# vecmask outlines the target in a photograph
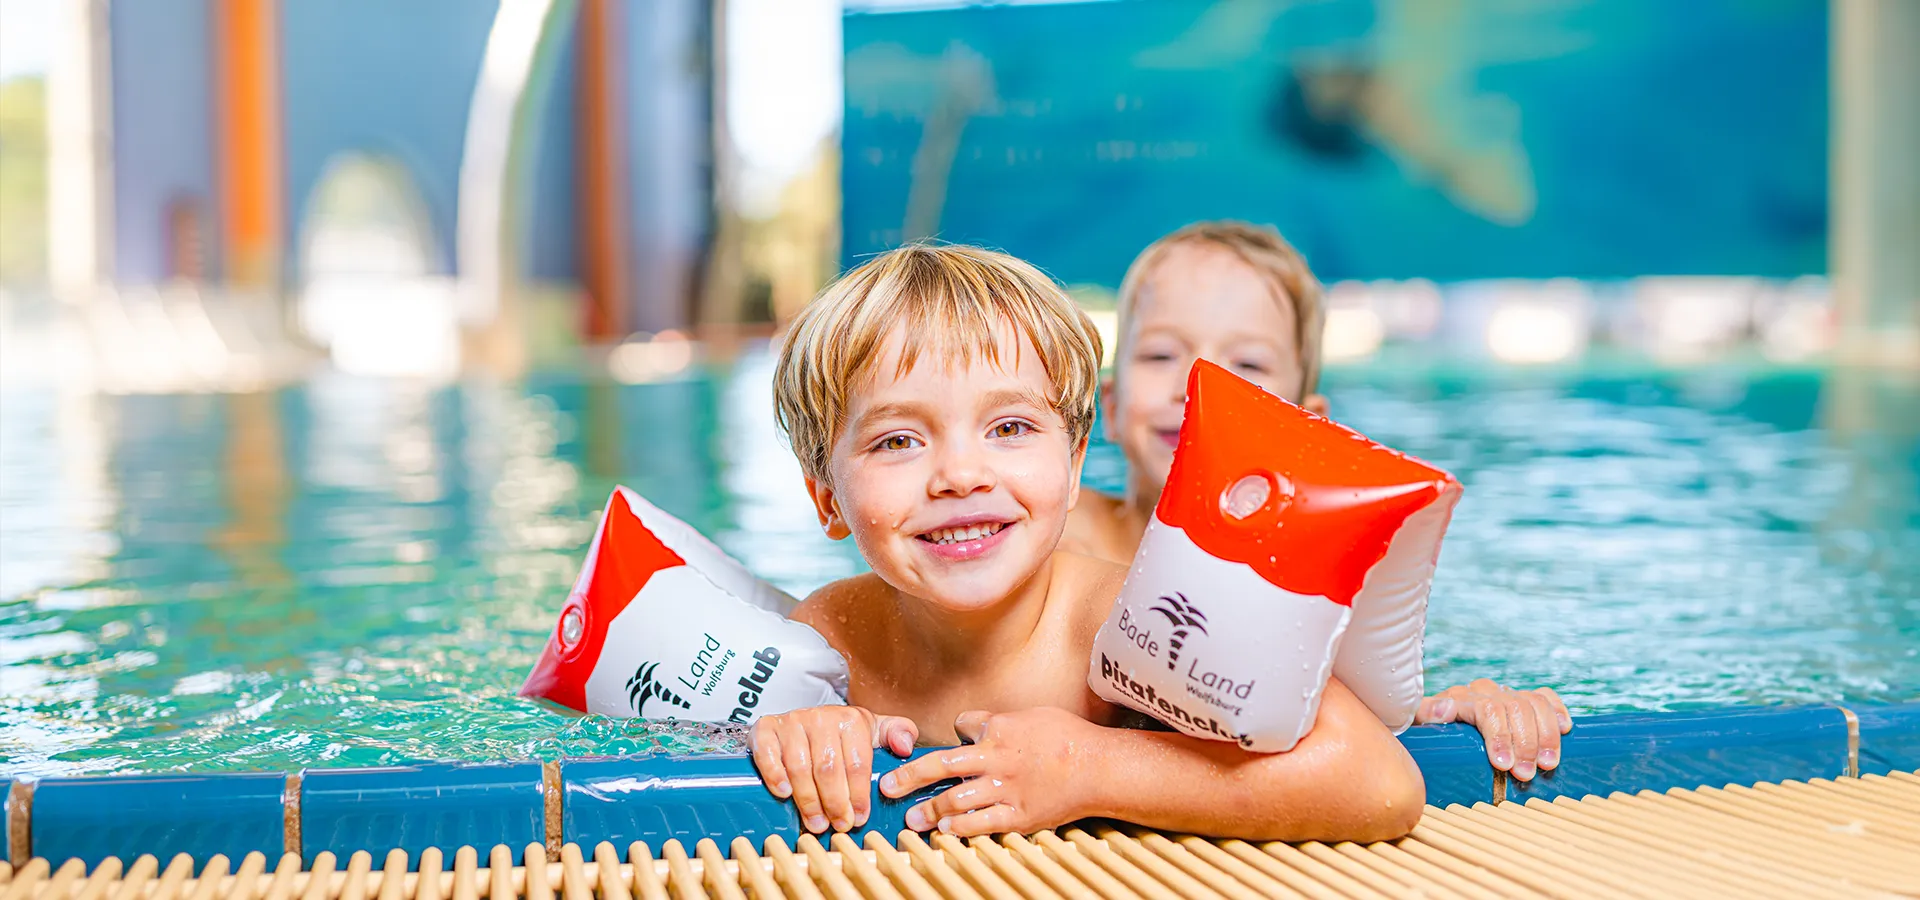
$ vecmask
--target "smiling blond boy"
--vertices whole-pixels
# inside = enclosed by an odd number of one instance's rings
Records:
[[[1093,815],[1165,829],[1261,839],[1379,840],[1403,835],[1418,821],[1424,792],[1420,774],[1401,745],[1343,685],[1330,681],[1313,730],[1291,752],[1268,755],[1178,734],[1117,727],[1128,714],[1096,697],[1085,682],[1091,643],[1124,577],[1124,567],[1057,549],[1078,485],[1096,402],[1100,341],[1089,321],[1047,276],[1011,256],[968,247],[915,245],[879,255],[830,285],[794,322],[776,371],[776,405],[827,535],[854,540],[872,573],[832,583],[809,597],[795,613],[847,657],[851,674],[848,706],[807,709],[760,719],[753,729],[754,760],[773,793],[794,799],[809,831],[848,830],[866,822],[872,753],[881,746],[903,756],[916,742],[968,745],[921,757],[882,779],[882,791],[896,797],[951,777],[962,783],[908,811],[908,825],[961,835],[1038,830]]]

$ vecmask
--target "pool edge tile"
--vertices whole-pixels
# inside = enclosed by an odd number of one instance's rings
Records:
[[[1920,700],[1894,704],[1848,704],[1846,708],[1856,717],[1859,735],[1858,774],[1885,775],[1893,771],[1920,771]]]
[[[54,867],[76,857],[92,867],[111,855],[127,863],[145,853],[164,859],[185,852],[199,863],[217,853],[236,861],[251,852],[261,852],[271,859],[279,857],[284,845],[282,798],[286,773],[273,772],[58,778],[41,779],[33,786],[30,826],[32,855],[46,858]],[[182,808],[195,810],[194,816],[180,816]]]
[[[1620,792],[1656,791],[1842,776],[1849,770],[1848,725],[1844,713],[1834,706],[1794,706],[1790,707],[1748,707],[1671,713],[1603,715],[1576,717],[1573,730],[1562,738],[1561,764],[1554,770],[1540,772],[1530,783],[1508,778],[1507,800],[1571,798]]]
[[[749,756],[737,754],[712,754],[685,757],[658,755],[572,758],[560,761],[562,828],[565,840],[586,848],[605,840],[620,848],[639,840],[656,849],[669,837],[690,844],[709,836],[724,848],[737,836],[745,836],[757,846],[772,834],[792,843],[802,831],[792,803],[773,797],[762,784]]]
[[[1459,723],[1411,726],[1397,737],[1420,769],[1425,786],[1427,804],[1443,808],[1451,804],[1470,805],[1493,800],[1496,796],[1495,770],[1489,764],[1483,740],[1477,728]]]
[[[490,763],[431,762],[403,766],[302,770],[299,807],[300,857],[310,865],[320,852],[331,852],[342,861],[361,849],[380,859],[395,848],[407,851],[410,869],[417,869],[422,851],[435,847],[450,861],[458,848],[468,844],[483,852],[498,844],[506,844],[517,853],[529,843],[546,843],[544,770],[538,761],[507,761]]]

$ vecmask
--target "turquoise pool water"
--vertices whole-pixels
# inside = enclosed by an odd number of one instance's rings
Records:
[[[765,577],[796,593],[858,570],[852,548],[822,538],[772,421],[765,351],[680,382],[625,387],[558,376],[432,388],[327,375],[273,394],[104,397],[21,390],[0,394],[0,772],[49,774],[248,769],[637,749],[671,739],[616,722],[571,720],[513,695],[548,631],[610,486],[622,481],[704,529]],[[1733,703],[1908,700],[1920,696],[1920,386],[1913,379],[1731,367],[1675,373],[1635,369],[1543,371],[1382,363],[1330,372],[1328,390],[1341,420],[1456,472],[1468,487],[1443,555],[1430,615],[1429,686],[1482,675],[1560,688],[1577,710],[1667,709]],[[1087,477],[1096,487],[1117,484],[1121,465],[1109,447],[1095,447]]]

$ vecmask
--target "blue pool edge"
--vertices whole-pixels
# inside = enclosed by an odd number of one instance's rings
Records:
[[[218,853],[234,860],[256,850],[271,859],[292,852],[309,864],[323,851],[342,858],[362,849],[379,858],[398,848],[415,861],[431,850],[450,857],[461,847],[581,844],[715,840],[723,850],[737,837],[797,839],[802,830],[790,804],[766,792],[745,754],[649,755],[467,763],[437,762],[355,769],[307,769],[296,772],[143,775],[35,779],[0,775],[10,860],[17,866],[36,856],[58,863],[76,857],[92,867],[105,859],[186,854],[202,862]],[[1477,729],[1462,724],[1414,726],[1399,737],[1427,781],[1427,803],[1439,807],[1812,779],[1920,770],[1920,700],[1897,704],[1736,707],[1681,712],[1584,715],[1562,739],[1562,764],[1525,783],[1491,767]],[[878,796],[877,779],[903,762],[883,753],[874,760],[874,816],[865,829],[890,837],[903,828],[906,808],[943,786],[895,802]]]

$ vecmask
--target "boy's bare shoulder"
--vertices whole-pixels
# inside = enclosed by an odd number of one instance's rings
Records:
[[[836,647],[841,647],[843,638],[851,637],[850,623],[871,623],[870,615],[888,598],[891,587],[872,572],[831,582],[810,594],[790,613],[790,618],[812,627]]]
[[[1126,566],[1107,559],[1070,550],[1063,549],[1055,552],[1055,565],[1064,567],[1065,571],[1057,575],[1074,578],[1083,583],[1092,584],[1107,579],[1112,579],[1116,588],[1127,572]]]
[[[1063,549],[1054,553],[1053,590],[1063,592],[1073,600],[1076,609],[1098,621],[1104,619],[1120,589],[1127,573],[1127,567],[1106,560]]]
[[[1076,503],[1067,516],[1059,547],[1082,553],[1089,553],[1088,548],[1098,547],[1103,541],[1107,527],[1121,503],[1120,499],[1089,489],[1083,489]]]
[[[1117,560],[1129,555],[1125,550],[1128,525],[1123,520],[1125,500],[1090,490],[1083,490],[1075,506],[1068,516],[1058,546],[1060,550],[1107,560]]]

